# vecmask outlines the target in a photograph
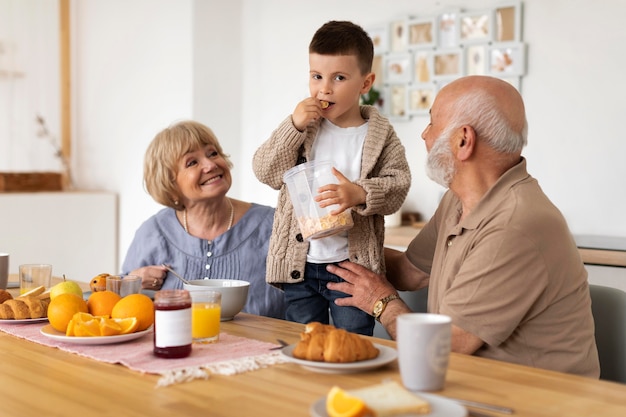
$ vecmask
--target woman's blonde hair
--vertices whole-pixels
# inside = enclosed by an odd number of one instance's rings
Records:
[[[163,205],[179,210],[183,209],[180,192],[176,182],[179,161],[188,152],[203,148],[207,145],[213,145],[220,156],[226,160],[229,168],[233,166],[229,156],[225,154],[217,138],[211,129],[200,123],[193,121],[181,121],[170,126],[158,133],[147,148],[144,160],[144,184],[146,189],[155,201]]]

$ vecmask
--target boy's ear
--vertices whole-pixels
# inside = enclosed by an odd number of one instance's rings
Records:
[[[372,87],[375,80],[376,74],[373,72],[369,72],[371,73],[367,74],[364,80],[362,88],[360,94],[364,94],[368,93],[371,88]]]

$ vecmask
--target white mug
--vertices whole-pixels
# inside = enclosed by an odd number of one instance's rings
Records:
[[[9,260],[9,254],[7,253],[0,253],[0,289],[6,289],[7,287],[8,282]]]
[[[413,391],[437,391],[443,389],[448,365],[451,346],[451,318],[445,315],[424,313],[409,313],[397,316],[397,344],[399,365],[402,381],[406,388]]]

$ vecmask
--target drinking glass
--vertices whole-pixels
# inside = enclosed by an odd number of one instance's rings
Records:
[[[221,306],[221,293],[216,291],[190,291],[192,302],[192,337],[194,342],[199,343],[210,343],[217,342],[219,338]]]

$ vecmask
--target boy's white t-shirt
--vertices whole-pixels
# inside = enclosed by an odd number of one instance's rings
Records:
[[[368,127],[367,121],[362,125],[357,127],[341,128],[324,119],[321,124],[311,150],[311,160],[333,160],[333,166],[352,182],[360,178],[363,146]],[[307,262],[314,263],[329,263],[341,261],[347,259],[349,255],[347,231],[319,239],[311,239],[307,256]]]

